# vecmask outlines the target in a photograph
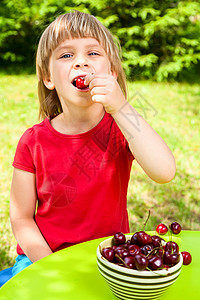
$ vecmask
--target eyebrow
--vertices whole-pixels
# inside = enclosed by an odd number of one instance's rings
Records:
[[[58,51],[72,49],[75,47],[72,45],[65,45],[61,46],[61,45],[57,47],[55,51],[57,52]],[[86,50],[88,48],[98,47],[98,48],[102,47],[98,44],[93,44],[95,43],[91,44],[93,43],[87,45],[85,46]]]

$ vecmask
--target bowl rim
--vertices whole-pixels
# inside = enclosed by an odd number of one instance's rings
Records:
[[[96,253],[97,257],[97,262],[98,264],[98,259],[105,267],[105,265],[109,268],[124,274],[131,275],[146,277],[167,276],[177,272],[180,268],[181,269],[183,262],[183,258],[181,254],[181,251],[179,251],[180,257],[180,261],[175,265],[167,269],[147,271],[141,271],[133,269],[129,269],[124,267],[119,266],[105,259],[100,252],[100,248],[102,247],[102,244],[106,243],[113,240],[113,237],[109,237],[103,241],[98,245]],[[127,235],[126,233],[126,238],[132,237],[132,235]]]

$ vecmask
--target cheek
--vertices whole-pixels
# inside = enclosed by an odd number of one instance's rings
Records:
[[[112,75],[111,66],[111,64],[109,60],[105,60],[101,65],[102,72],[105,73]]]
[[[68,73],[67,68],[64,67],[60,65],[58,65],[54,67],[52,71],[52,78],[55,84],[59,86],[59,85],[63,83],[62,82],[66,81],[68,77]]]

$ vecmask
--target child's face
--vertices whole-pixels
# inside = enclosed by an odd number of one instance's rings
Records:
[[[83,77],[89,74],[96,73],[112,74],[111,69],[111,65],[106,53],[103,48],[96,39],[92,38],[80,38],[76,39],[72,39],[66,40],[62,43],[54,50],[50,59],[50,63],[49,67],[50,73],[50,78],[45,78],[44,83],[48,89],[56,89],[58,95],[61,102],[71,101],[81,106],[92,102],[90,93],[88,89],[79,89],[73,85],[74,79],[81,75]]]

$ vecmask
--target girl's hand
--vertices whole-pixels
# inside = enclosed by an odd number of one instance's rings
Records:
[[[114,76],[112,75],[100,73],[96,73],[91,75],[87,75],[85,79],[85,85],[89,85],[90,93],[91,91],[92,100],[97,103],[101,103],[104,107],[107,113],[111,114],[115,114],[122,107],[125,102],[126,104],[126,100],[118,83]]]

